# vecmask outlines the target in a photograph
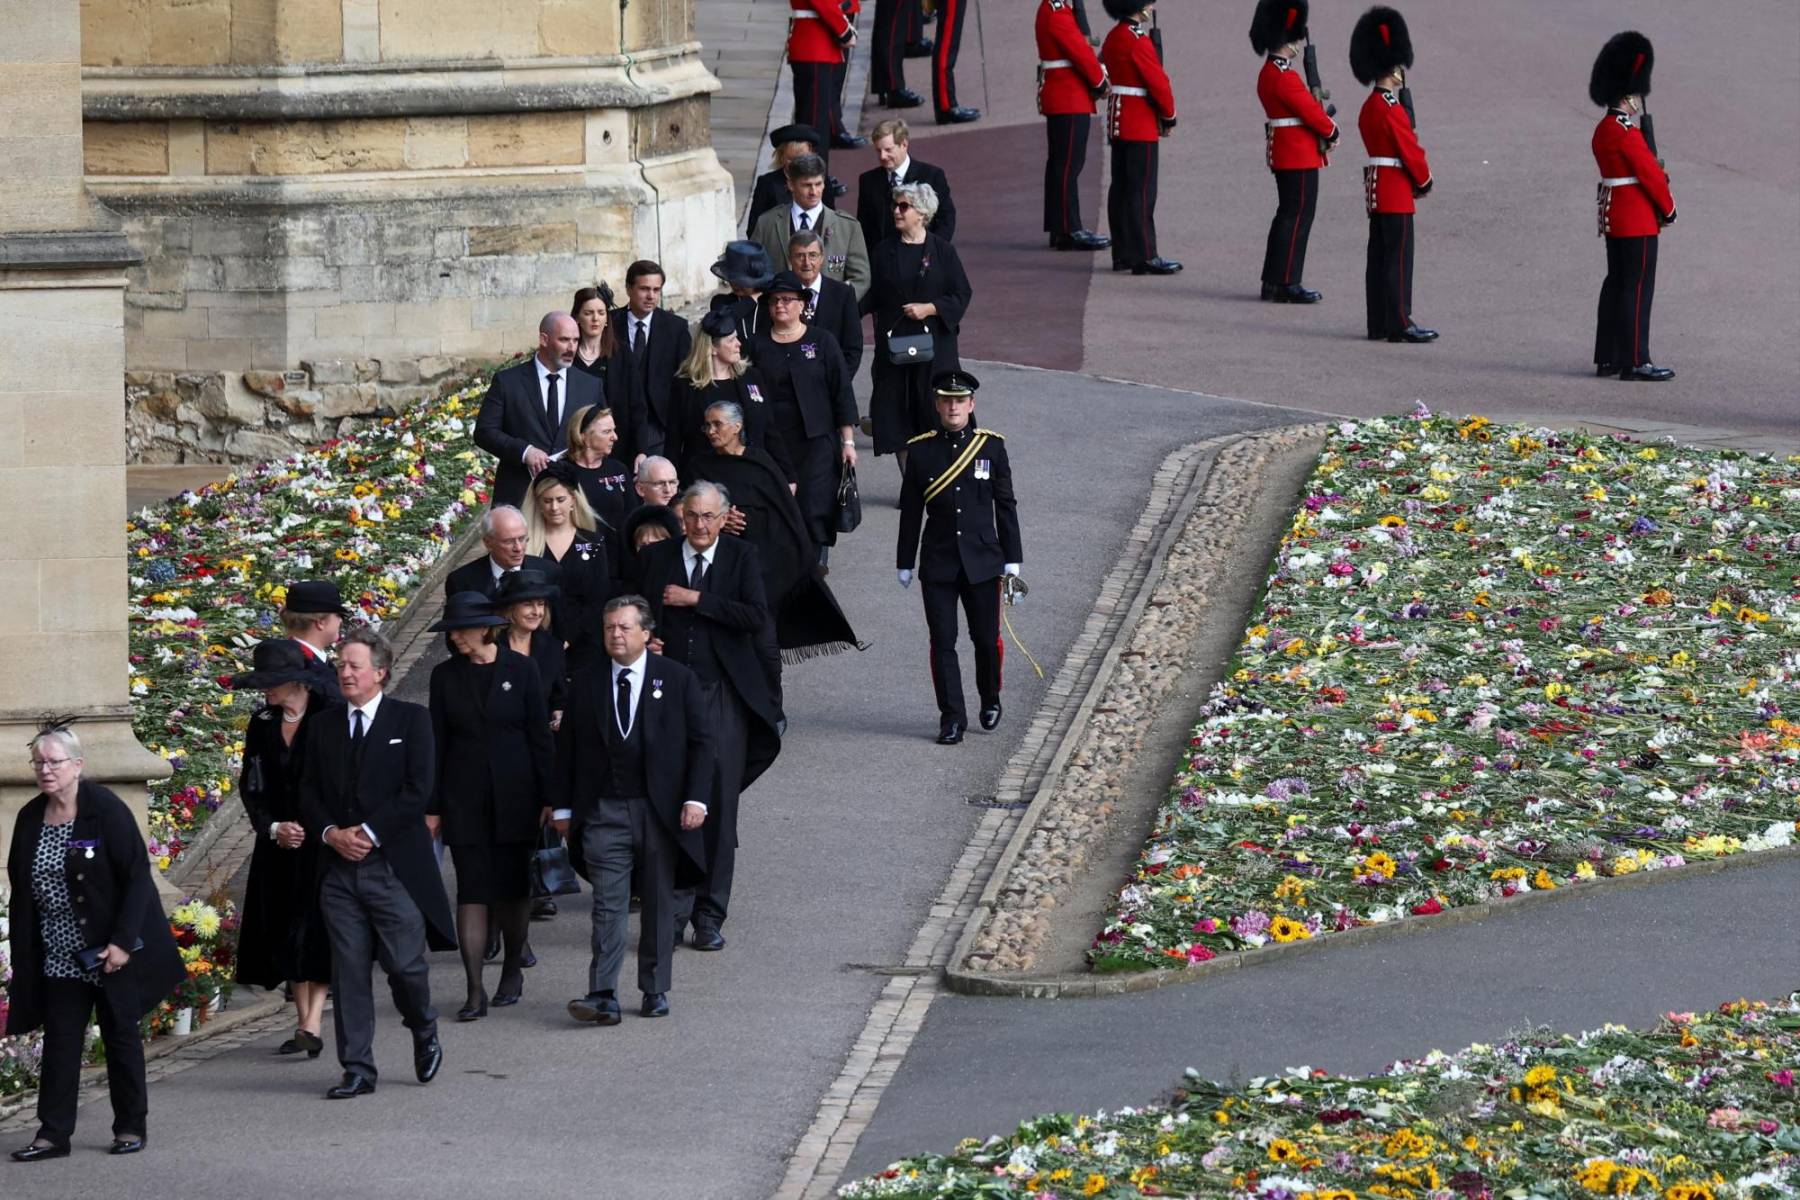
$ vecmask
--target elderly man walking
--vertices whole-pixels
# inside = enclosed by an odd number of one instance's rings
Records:
[[[575,320],[564,312],[550,312],[540,321],[537,350],[531,360],[497,372],[482,402],[473,435],[477,446],[498,458],[492,503],[517,506],[524,502],[531,480],[567,447],[564,427],[568,416],[582,407],[607,403],[600,378],[572,368],[581,334]]]

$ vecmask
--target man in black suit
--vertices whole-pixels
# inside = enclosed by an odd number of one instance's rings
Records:
[[[957,605],[963,607],[974,647],[981,728],[992,731],[1000,722],[1002,576],[1018,576],[1022,561],[1020,526],[1004,439],[996,432],[973,425],[975,377],[961,370],[942,373],[933,383],[940,428],[911,438],[902,485],[897,557],[899,583],[909,587],[917,560],[929,632],[932,675],[940,717],[939,745],[955,745],[961,742],[967,723],[957,651]]]
[[[665,278],[661,265],[648,259],[631,263],[626,276],[627,306],[611,313],[615,339],[621,358],[628,362],[635,407],[642,407],[646,420],[642,434],[633,446],[615,447],[614,457],[634,470],[645,455],[664,453],[667,429],[672,421],[670,395],[675,375],[691,349],[691,335],[686,321],[660,307]]]
[[[767,603],[755,547],[739,538],[720,538],[730,498],[718,484],[702,482],[691,485],[682,497],[683,540],[654,543],[640,552],[639,593],[648,597],[657,626],[661,653],[691,669],[699,677],[709,730],[716,746],[714,790],[705,835],[707,874],[699,886],[678,892],[674,924],[678,935],[692,919],[695,949],[718,950],[726,945],[722,933],[734,874],[739,794],[775,760],[780,748],[780,664],[772,612]]]
[[[838,341],[850,374],[855,374],[863,353],[862,322],[855,290],[852,285],[824,276],[825,254],[823,244],[818,234],[809,229],[793,233],[788,242],[788,266],[809,291],[803,298],[803,318],[807,324],[829,331]]]
[[[791,124],[774,129],[769,136],[775,151],[771,170],[757,177],[753,189],[746,227],[746,238],[753,238],[757,219],[769,209],[788,205],[792,199],[785,173],[786,164],[803,155],[818,154],[824,158],[823,142],[820,133],[809,125]],[[828,176],[823,195],[823,205],[835,209],[835,200],[848,191],[838,179]]]
[[[674,885],[698,877],[702,860],[699,830],[707,818],[713,750],[700,683],[688,669],[649,651],[653,622],[648,603],[637,595],[612,598],[604,609],[602,629],[607,661],[574,672],[557,744],[557,775],[564,805],[553,812],[555,826],[583,855],[594,887],[590,992],[567,1006],[573,1018],[608,1026],[621,1023],[615,983],[623,962],[629,902],[635,884],[642,908],[637,958],[643,1017],[667,1016],[674,938]]]
[[[900,184],[927,183],[935,190],[939,206],[928,227],[929,231],[948,241],[953,241],[956,221],[956,212],[945,173],[938,166],[911,159],[909,151],[909,127],[903,119],[891,118],[879,122],[872,132],[872,143],[878,154],[878,165],[859,175],[858,184],[857,219],[871,254],[878,243],[896,235],[891,191]]]
[[[498,458],[492,502],[518,506],[525,501],[530,482],[554,456],[566,450],[565,422],[570,414],[585,405],[607,403],[600,379],[572,367],[580,337],[577,323],[567,313],[547,313],[540,322],[538,350],[530,361],[496,372],[476,418],[474,443]],[[626,415],[615,412],[622,440],[626,429]]]
[[[394,658],[390,644],[372,629],[356,628],[341,642],[336,671],[344,700],[322,709],[308,743],[300,786],[300,802],[308,835],[320,837],[328,848],[320,867],[320,909],[332,945],[335,1035],[343,1079],[326,1093],[333,1100],[371,1094],[376,1088],[372,962],[380,961],[404,1023],[413,1034],[415,1077],[424,1084],[436,1077],[442,1061],[425,951],[455,949],[454,925],[424,818],[433,783],[435,755],[429,714],[425,707],[382,696]]]
[[[518,508],[505,504],[497,504],[484,513],[481,520],[482,538],[487,554],[451,570],[445,581],[445,599],[465,591],[479,592],[490,600],[495,599],[502,575],[525,568],[543,572],[548,582],[560,586],[561,567],[552,559],[525,553],[528,541],[526,519]],[[574,632],[564,622],[565,613],[561,594],[551,600],[551,626],[560,636]]]

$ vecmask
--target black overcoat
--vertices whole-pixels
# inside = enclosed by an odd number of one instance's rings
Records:
[[[769,399],[761,373],[753,366],[736,379],[710,382],[706,388],[696,388],[685,379],[677,378],[674,396],[675,424],[669,431],[669,455],[682,481],[693,482],[692,465],[697,459],[710,456],[714,451],[702,428],[706,407],[721,400],[738,404],[744,415],[741,435],[747,447],[764,451],[778,465],[788,483],[796,482],[795,470],[784,439],[774,423]]]
[[[436,758],[434,790],[426,811],[441,818],[440,838],[446,846],[532,843],[539,835],[541,810],[553,802],[554,746],[550,732],[546,689],[533,660],[502,646],[493,665],[483,670],[459,654],[434,667],[430,678],[429,705]],[[485,684],[485,699],[477,704],[475,689]]]
[[[893,219],[891,182],[885,169],[878,164],[858,177],[857,217],[872,255],[877,243],[898,235]],[[953,240],[956,223],[956,210],[945,173],[941,168],[909,157],[907,168],[900,181],[904,184],[926,183],[932,187],[937,196],[938,208],[927,230],[947,241]]]
[[[303,822],[299,798],[299,783],[308,737],[328,699],[315,691],[290,745],[282,743],[282,709],[265,705],[248,722],[238,791],[255,835],[239,933],[236,979],[241,983],[270,989],[288,981],[330,982],[330,950],[318,903],[318,855],[326,847],[309,836],[297,848],[285,849],[267,835],[273,822]]]
[[[669,311],[659,308],[652,311],[645,355],[639,357],[631,347],[632,320],[628,309],[615,309],[611,316],[618,357],[629,365],[632,383],[655,431],[628,449],[634,452],[632,456],[619,455],[629,466],[635,453],[666,454],[666,443],[662,435],[672,421],[670,398],[676,374],[691,348],[691,335],[687,322]]]
[[[958,338],[960,323],[972,298],[972,289],[953,244],[927,233],[919,270],[902,274],[899,238],[885,240],[872,250],[872,284],[862,303],[862,311],[874,314],[874,343],[869,410],[875,428],[876,454],[895,453],[904,447],[907,439],[936,425],[931,381],[938,374],[960,368]],[[888,361],[889,334],[916,334],[924,328],[932,333],[934,357],[928,364],[898,367]],[[938,312],[922,322],[904,317],[902,307],[911,303],[932,303]]]

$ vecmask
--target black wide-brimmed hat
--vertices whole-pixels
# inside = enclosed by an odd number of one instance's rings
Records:
[[[1649,95],[1654,57],[1652,44],[1647,37],[1637,31],[1624,31],[1613,36],[1603,47],[1595,61],[1590,79],[1589,96],[1595,104],[1604,107],[1610,106],[1625,95]]]
[[[288,612],[307,614],[335,613],[346,618],[351,616],[350,610],[345,606],[338,585],[332,580],[307,580],[291,583],[287,589],[284,606]]]
[[[1393,72],[1397,67],[1411,68],[1415,59],[1408,27],[1402,14],[1392,7],[1378,5],[1370,8],[1358,20],[1351,34],[1349,57],[1352,74],[1362,85],[1369,85]]]
[[[1252,46],[1259,54],[1267,54],[1289,42],[1305,40],[1308,35],[1309,0],[1259,0],[1249,33]]]
[[[759,243],[746,240],[736,240],[727,244],[722,255],[711,267],[712,274],[730,284],[755,289],[764,288],[774,276],[767,250]]]
[[[973,374],[962,370],[952,370],[939,373],[933,380],[933,389],[936,395],[955,396],[973,396],[979,389],[979,382]]]
[[[459,629],[493,627],[507,624],[506,619],[493,612],[493,605],[482,593],[475,591],[463,591],[447,597],[442,617],[427,628],[427,632],[443,632]]]
[[[502,575],[492,603],[495,609],[532,600],[549,600],[559,596],[560,588],[551,582],[543,572],[532,568],[522,568]]]
[[[766,297],[779,293],[790,293],[804,298],[811,291],[794,272],[786,269],[776,274],[762,289]]]
[[[803,142],[811,145],[817,149],[821,147],[823,140],[818,130],[810,125],[800,124],[789,124],[775,129],[768,135],[771,145],[776,148],[795,142]]]
[[[725,306],[718,306],[710,309],[700,320],[699,324],[702,332],[710,338],[721,339],[735,333],[737,329],[736,313],[730,308]]]
[[[310,682],[314,677],[315,668],[297,642],[284,638],[272,638],[259,642],[252,650],[252,671],[230,676],[227,686],[232,690],[251,689],[264,689],[291,682]]]

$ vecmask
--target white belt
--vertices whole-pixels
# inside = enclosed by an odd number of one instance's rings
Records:
[[[1054,60],[1042,60],[1037,64],[1040,68],[1045,70],[1061,68],[1072,68],[1074,65],[1071,60],[1063,59],[1058,59]]]
[[[1302,126],[1304,123],[1301,119],[1289,117],[1285,118],[1270,119],[1266,123],[1267,128],[1291,127]]]
[[[1372,157],[1367,160],[1367,165],[1375,167],[1403,168],[1404,164],[1398,158],[1390,157]]]
[[[1606,187],[1618,187],[1639,184],[1639,177],[1631,176],[1624,177],[1601,178],[1600,185]]]
[[[1140,87],[1115,85],[1110,89],[1114,95],[1127,96],[1148,97],[1147,89]]]
[[[814,11],[791,10],[790,15],[792,19],[810,19],[817,20],[822,19],[820,14]]]

